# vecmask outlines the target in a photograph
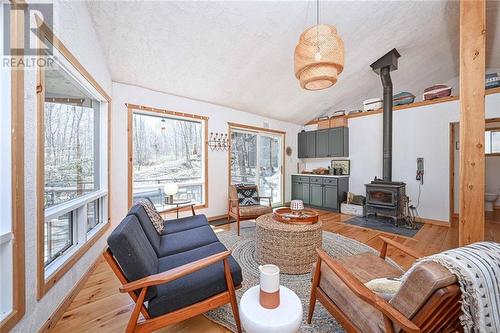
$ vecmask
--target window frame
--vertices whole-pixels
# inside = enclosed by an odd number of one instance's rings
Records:
[[[66,69],[83,85],[99,98],[101,105],[99,134],[100,138],[99,165],[98,173],[103,185],[98,190],[45,209],[44,202],[45,167],[44,162],[45,147],[44,136],[44,109],[45,95],[44,67],[37,67],[36,91],[37,95],[37,153],[36,161],[37,169],[36,173],[37,213],[37,300],[41,299],[106,232],[110,226],[110,204],[111,200],[110,185],[110,169],[111,163],[110,159],[111,121],[111,98],[75,57],[54,34],[39,16],[34,15],[39,27],[39,46],[42,40],[47,40],[53,45],[53,49],[59,57],[58,61],[68,65]],[[73,225],[74,244],[54,261],[45,267],[45,257],[44,253],[45,239],[45,222],[47,217],[63,215],[69,211],[73,212],[73,220],[76,221]],[[103,202],[103,210],[107,215],[99,225],[87,232],[86,227],[86,209],[88,203],[100,198]],[[41,47],[37,57],[45,57]],[[102,177],[106,172],[108,177]]]
[[[487,132],[496,132],[500,133],[500,127],[494,127],[490,128],[486,128],[485,130],[485,134]],[[500,151],[498,152],[486,153],[485,151],[485,156],[500,156]],[[485,145],[486,147],[486,142]]]
[[[15,69],[10,71],[10,100],[9,104],[11,117],[10,127],[11,131],[10,169],[19,171],[12,173],[11,182],[11,203],[10,207],[11,223],[11,230],[8,236],[2,237],[2,242],[12,242],[12,255],[12,302],[11,311],[0,320],[0,331],[9,331],[19,322],[24,315],[26,306],[25,302],[25,228],[24,183],[24,65],[16,61],[19,65]],[[11,1],[11,9],[10,18],[11,45],[20,45],[24,39],[24,15],[26,4]],[[22,59],[24,54],[16,54],[11,57],[17,59]]]
[[[285,157],[286,137],[286,131],[279,130],[248,125],[231,122],[228,122],[228,135],[231,147],[232,132],[242,132],[253,133],[258,135],[271,136],[281,136],[281,147],[282,153],[281,159],[282,163],[281,168],[281,202],[273,203],[272,206],[275,207],[279,207],[285,203],[285,186],[286,188],[285,179],[286,161]],[[228,149],[228,186],[231,186],[232,182],[231,153],[232,153],[231,149]]]
[[[203,204],[196,205],[193,209],[204,209],[209,207],[208,182],[208,121],[209,117],[198,115],[156,108],[140,105],[126,103],[128,115],[127,124],[128,148],[128,207],[132,207],[133,189],[133,117],[134,113],[145,114],[149,113],[153,115],[175,118],[181,120],[188,120],[193,121],[193,119],[202,123],[203,151],[203,163],[204,193],[204,200]],[[190,210],[190,207],[185,207],[183,208],[179,208],[179,211]],[[161,213],[166,211],[160,211]]]

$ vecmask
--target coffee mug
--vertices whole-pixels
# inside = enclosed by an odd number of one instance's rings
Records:
[[[303,210],[304,209],[304,205],[302,200],[291,200],[290,207],[291,210],[295,211],[299,210]]]
[[[259,266],[260,278],[260,286],[259,301],[262,307],[269,309],[273,309],[279,306],[280,302],[280,298],[279,291],[280,290],[279,273],[280,271],[278,266],[269,264]]]

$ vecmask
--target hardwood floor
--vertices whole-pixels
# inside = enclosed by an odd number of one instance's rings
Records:
[[[100,259],[89,279],[54,328],[53,332],[100,332],[124,332],[132,307],[132,302],[129,296],[118,292],[120,283],[104,260]],[[343,223],[351,216],[322,211],[323,229],[355,239],[379,250],[382,242],[377,237],[383,235],[402,243],[420,252],[426,256],[455,246],[458,242],[458,234],[455,227],[447,227],[429,224],[425,224],[414,238],[409,238],[349,225]],[[158,331],[163,333],[172,332],[191,332],[196,333],[200,332],[215,333],[228,332],[228,330],[212,322],[201,315]],[[388,255],[406,269],[413,263],[413,259],[389,246]],[[235,224],[218,227],[214,227],[215,231],[224,230],[232,230],[236,232]],[[243,221],[242,229],[254,223],[251,221]]]

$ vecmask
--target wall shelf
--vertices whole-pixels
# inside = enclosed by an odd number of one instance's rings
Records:
[[[410,104],[394,106],[393,110],[395,111],[425,106],[459,100],[459,96],[450,96],[431,100],[415,102]],[[383,109],[376,109],[378,110],[357,113],[349,115],[341,116],[347,119],[368,116],[376,114],[381,114],[383,111]],[[489,95],[493,94],[500,93],[500,87],[498,88],[493,88],[485,90],[485,95]],[[310,125],[317,124],[317,119],[308,122],[304,125]]]

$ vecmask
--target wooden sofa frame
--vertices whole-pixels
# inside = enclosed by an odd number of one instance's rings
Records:
[[[395,326],[406,332],[457,332],[462,330],[459,319],[461,312],[461,307],[460,303],[461,293],[458,283],[440,289],[433,293],[421,309],[415,314],[411,320],[404,315],[384,299],[369,289],[343,266],[341,262],[332,258],[324,251],[317,248],[318,258],[313,278],[307,323],[311,323],[316,301],[319,300],[326,309],[334,316],[347,332],[363,333],[355,325],[329,297],[319,286],[321,274],[321,264],[326,264],[345,284],[354,294],[367,303],[381,312],[384,320],[385,331],[389,333],[396,333]],[[419,253],[399,243],[384,237],[379,237],[383,242],[380,257],[385,260],[388,244],[417,259],[421,257]]]
[[[230,302],[238,332],[241,332],[241,325],[235,291],[241,287],[241,285],[235,287],[233,281],[228,260],[231,253],[230,251],[225,251],[172,269],[167,271],[152,275],[143,278],[132,282],[128,281],[109,248],[106,248],[103,255],[109,265],[122,284],[120,288],[120,292],[129,294],[135,304],[125,331],[127,333],[135,333],[150,332],[158,329],[187,319],[219,307]],[[164,284],[177,279],[211,265],[220,261],[223,261],[227,290],[202,301],[160,316],[152,318],[144,305],[144,301],[148,287]],[[144,318],[139,321],[139,316],[142,312]],[[135,292],[140,290],[139,297]]]

